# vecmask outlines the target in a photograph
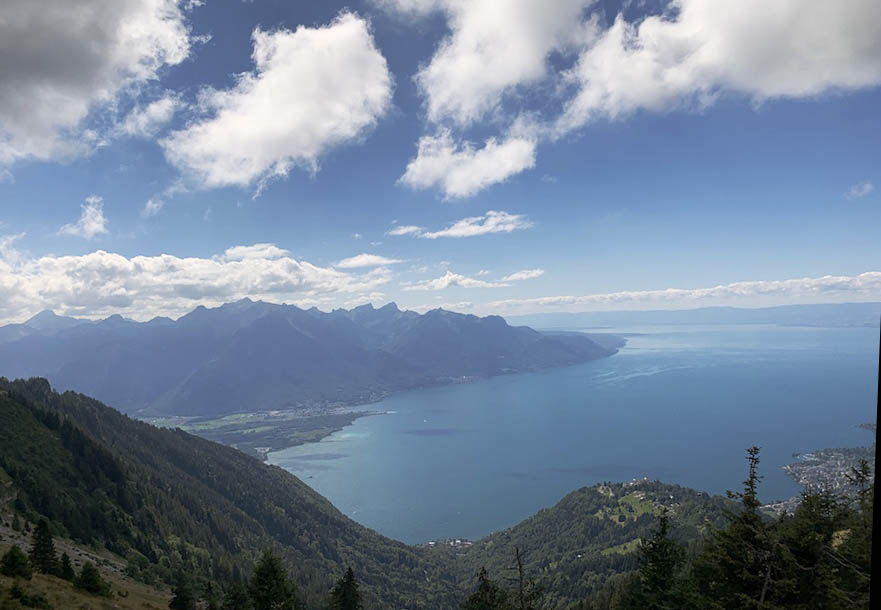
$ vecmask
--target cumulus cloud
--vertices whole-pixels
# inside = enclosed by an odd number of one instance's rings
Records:
[[[445,18],[450,31],[415,78],[425,103],[428,128],[438,135],[424,135],[400,182],[415,188],[438,188],[448,197],[467,197],[534,165],[536,143],[564,136],[597,120],[616,120],[641,110],[654,112],[705,109],[723,95],[743,96],[756,105],[777,98],[808,98],[832,91],[852,90],[881,84],[881,4],[875,0],[832,2],[825,0],[778,0],[771,7],[763,0],[671,0],[662,13],[628,21],[620,14],[608,28],[598,16],[603,8],[591,0],[545,3],[526,0],[467,2],[460,0],[376,0],[383,6],[414,19],[439,11]],[[499,128],[503,141],[476,151],[460,131],[481,121]],[[484,162],[492,157],[498,171],[488,171]]]
[[[45,256],[33,259],[13,250],[14,237],[0,238],[0,321],[18,321],[46,308],[72,315],[100,317],[116,313],[143,320],[158,315],[178,316],[201,304],[212,306],[246,297],[303,304],[329,303],[339,297],[354,294],[369,294],[390,280],[390,272],[380,268],[361,274],[348,273],[294,259],[286,251],[272,244],[258,244],[233,247],[218,255],[207,258],[191,257],[185,258],[169,255],[127,257],[101,250],[78,256]]]
[[[881,84],[881,4],[874,0],[853,0],[846,2],[827,2],[823,0],[778,0],[771,7],[762,0],[740,0],[710,3],[703,0],[676,0],[669,14],[648,17],[638,23],[627,23],[620,14],[612,26],[582,52],[576,64],[565,76],[578,89],[556,124],[557,133],[565,133],[598,117],[616,118],[639,109],[662,111],[684,106],[706,107],[722,92],[729,91],[748,96],[757,102],[780,97],[796,98],[813,96],[831,90],[854,89]]]
[[[541,276],[546,272],[542,269],[538,268],[537,269],[521,270],[504,277],[503,277],[501,281],[506,282],[519,281],[533,279]]]
[[[104,136],[85,124],[90,113],[112,107],[122,96],[157,78],[164,67],[178,64],[189,55],[190,41],[184,17],[175,0],[41,0],[3,0],[0,7],[0,81],[0,164],[25,159],[43,160],[68,157],[89,152],[94,146],[104,141]]]
[[[278,247],[274,244],[268,243],[259,243],[247,246],[236,246],[226,249],[223,254],[219,259],[223,261],[239,261],[253,259],[264,259],[271,260],[281,258],[289,255],[289,251]]]
[[[81,205],[81,214],[80,218],[76,223],[66,224],[59,229],[58,234],[82,237],[86,239],[90,239],[100,234],[105,234],[109,232],[106,227],[107,221],[103,211],[103,198],[93,195],[86,198],[85,203]]]
[[[845,195],[849,199],[856,199],[864,197],[873,192],[874,186],[872,182],[867,181],[851,186]]]
[[[764,300],[777,304],[781,302],[834,302],[843,300],[872,300],[881,299],[881,272],[867,272],[854,276],[828,276],[783,280],[745,281],[705,288],[693,289],[670,288],[659,290],[632,291],[576,296],[555,296],[501,300],[487,304],[497,310],[590,310],[670,308],[694,307],[724,304],[750,303],[755,304]]]
[[[456,238],[477,236],[494,233],[509,233],[516,230],[528,229],[534,225],[525,215],[507,213],[507,212],[490,210],[485,215],[464,218],[444,229],[432,232],[422,232],[418,236],[422,238],[433,239],[447,237]]]
[[[482,148],[475,148],[471,142],[456,142],[449,130],[441,130],[438,135],[420,137],[416,157],[409,161],[405,172],[398,181],[414,189],[439,188],[447,198],[459,198],[472,196],[491,185],[502,182],[511,176],[534,166],[536,141],[525,137],[510,136],[501,141],[492,137],[486,140]]]
[[[582,33],[581,13],[592,0],[559,0],[550,3],[531,0],[486,0],[478,3],[457,0],[439,0],[433,5],[446,13],[451,34],[442,41],[428,64],[422,67],[416,76],[416,82],[425,100],[428,118],[433,122],[450,121],[460,125],[468,125],[499,109],[504,96],[522,85],[532,85],[545,79],[548,73],[548,58],[553,51],[569,47]],[[399,2],[399,8],[413,10],[413,2]],[[416,11],[424,13],[429,7],[423,1]]]
[[[329,25],[315,28],[300,26],[295,31],[281,30],[270,32],[257,29],[252,34],[255,71],[241,74],[235,86],[226,90],[212,90],[204,93],[202,103],[209,115],[161,141],[166,157],[198,187],[246,186],[275,177],[284,177],[296,165],[316,171],[319,158],[330,147],[358,138],[386,112],[391,103],[392,79],[385,59],[376,47],[367,22],[354,14],[344,13]]]
[[[417,291],[444,290],[450,287],[456,286],[466,288],[496,288],[510,286],[507,283],[486,281],[468,277],[463,275],[448,271],[442,276],[435,279],[425,280],[414,283],[402,285],[402,290],[407,291]]]
[[[181,104],[177,97],[169,94],[142,107],[138,106],[131,110],[122,122],[118,124],[115,131],[119,134],[133,137],[150,138],[154,137],[160,128],[169,122],[180,108]]]
[[[455,0],[377,0],[388,10],[418,18],[438,10],[445,15],[451,33],[439,45],[429,62],[420,69],[414,79],[425,102],[427,119],[434,124],[465,128],[487,117],[504,123],[503,101],[523,92],[524,88],[548,84],[550,54],[556,51],[567,50],[584,37],[583,10],[594,0],[561,0],[551,3],[528,0],[489,0],[478,2]],[[501,139],[488,138],[481,149],[442,128],[434,135],[420,138],[416,157],[409,162],[400,182],[416,189],[439,188],[447,198],[469,197],[535,165],[535,138],[511,131]]]
[[[347,269],[369,267],[376,267],[386,265],[395,264],[403,262],[402,260],[385,257],[378,255],[362,253],[355,256],[340,260],[335,266],[339,268]]]

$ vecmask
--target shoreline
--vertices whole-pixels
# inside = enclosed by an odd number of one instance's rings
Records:
[[[580,365],[614,356],[627,344],[626,338],[620,335],[607,334],[605,345],[596,342],[608,350],[609,354],[580,362],[526,370],[506,370],[494,375],[438,378],[432,383],[395,390],[385,390],[374,393],[367,398],[291,409],[233,413],[213,418],[201,416],[161,416],[142,418],[148,423],[162,427],[178,427],[189,433],[236,448],[264,462],[268,461],[268,454],[310,443],[316,443],[354,423],[358,418],[386,414],[386,410],[363,410],[359,408],[378,404],[390,397],[404,393],[478,382],[504,376],[531,373]],[[593,340],[598,336],[576,331],[572,334],[586,334]]]

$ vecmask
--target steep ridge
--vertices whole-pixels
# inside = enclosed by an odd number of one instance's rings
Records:
[[[127,413],[214,416],[237,412],[358,404],[371,401],[391,392],[502,374],[578,363],[614,354],[615,347],[601,346],[584,335],[545,335],[525,327],[511,327],[499,316],[478,317],[438,309],[422,314],[399,310],[393,302],[376,310],[370,305],[330,312],[245,300],[211,309],[199,307],[175,321],[163,317],[141,324],[115,315],[98,322],[79,321],[44,312],[23,325],[0,326],[0,372],[9,377],[46,376],[56,388],[77,390],[105,401]]]
[[[233,449],[176,430],[160,429],[131,419],[80,393],[54,393],[44,379],[10,382],[0,378],[0,465],[17,487],[16,509],[32,519],[41,514],[59,525],[74,539],[106,546],[128,560],[132,571],[170,581],[176,569],[223,581],[247,571],[263,548],[275,548],[292,568],[305,599],[318,603],[346,565],[356,566],[371,597],[397,608],[452,608],[457,589],[450,571],[424,552],[383,537],[345,517],[328,502],[295,477],[277,467],[268,466]]]

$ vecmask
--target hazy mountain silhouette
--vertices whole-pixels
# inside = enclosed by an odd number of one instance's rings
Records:
[[[499,316],[478,317],[436,309],[423,314],[400,310],[393,302],[376,310],[372,305],[326,312],[246,299],[211,309],[200,306],[176,321],[159,317],[143,324],[115,315],[95,323],[43,312],[25,323],[0,327],[0,374],[10,377],[44,376],[58,388],[85,392],[130,413],[212,415],[234,412],[364,402],[394,391],[521,371],[573,364],[613,354],[614,347],[602,346],[583,335],[546,335],[525,327],[511,327]]]

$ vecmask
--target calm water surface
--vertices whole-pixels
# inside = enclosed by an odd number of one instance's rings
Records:
[[[797,494],[799,489],[779,468],[792,461],[792,453],[827,447],[868,445],[873,437],[856,425],[875,420],[878,356],[878,329],[742,326],[737,326],[670,326],[606,329],[601,332],[637,333],[617,355],[582,365],[399,394],[370,407],[389,414],[362,418],[323,441],[272,453],[269,460],[297,475],[355,520],[393,538],[413,543],[441,538],[475,538],[509,526],[554,503],[571,490],[606,480],[619,481],[648,477],[716,493],[738,488],[746,473],[745,448],[754,443],[762,447],[762,500],[769,501]]]

